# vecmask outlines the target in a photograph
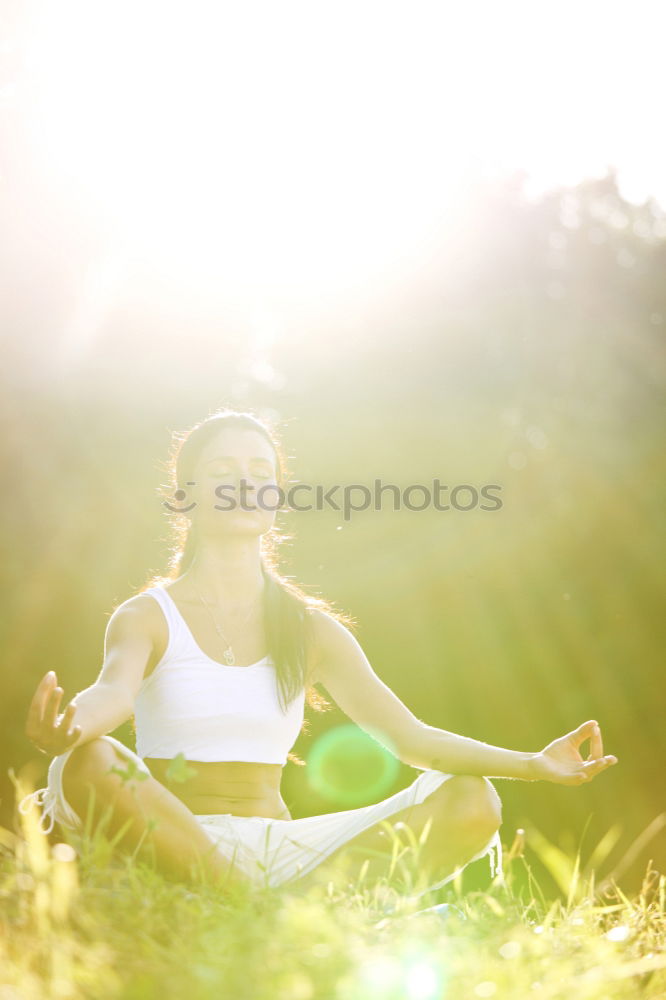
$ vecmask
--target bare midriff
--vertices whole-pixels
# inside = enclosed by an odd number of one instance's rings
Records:
[[[196,770],[196,774],[183,781],[175,781],[167,778],[167,771],[172,761],[168,759],[145,757],[144,761],[153,776],[163,784],[195,814],[228,814],[292,820],[292,818],[280,792],[280,786],[283,769],[280,764],[233,761],[218,762],[186,761],[187,766]]]

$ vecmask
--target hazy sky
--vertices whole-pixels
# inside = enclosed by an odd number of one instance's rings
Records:
[[[25,184],[37,179],[54,203],[61,199],[98,223],[107,245],[143,251],[151,259],[164,255],[169,267],[231,269],[271,274],[277,283],[293,272],[306,284],[313,259],[319,268],[343,257],[350,269],[381,256],[408,253],[434,219],[446,219],[471,168],[488,172],[515,167],[530,171],[528,189],[537,193],[552,184],[570,184],[617,167],[622,195],[639,203],[652,194],[666,207],[666,147],[662,126],[663,5],[655,2],[533,2],[368,2],[363,0],[251,2],[124,0],[104,5],[82,0],[15,4],[5,24],[3,51],[8,58],[0,94],[3,134],[17,152],[8,182]]]

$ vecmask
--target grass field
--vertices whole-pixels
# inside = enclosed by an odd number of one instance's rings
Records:
[[[640,893],[629,899],[614,880],[595,876],[612,846],[613,836],[604,837],[583,867],[580,856],[569,857],[537,831],[515,831],[512,844],[504,843],[503,869],[483,891],[464,891],[465,870],[443,889],[414,898],[420,889],[417,842],[394,832],[386,875],[370,884],[363,871],[356,882],[323,878],[303,892],[297,882],[275,889],[242,887],[227,893],[201,882],[195,886],[166,879],[150,864],[118,852],[100,825],[93,836],[64,833],[67,839],[51,845],[39,828],[36,808],[21,817],[19,834],[0,827],[1,869],[0,999],[83,998],[128,1000],[224,997],[252,1000],[426,1000],[535,997],[586,1000],[666,996],[666,878],[648,864]],[[537,857],[561,891],[548,899],[531,869]],[[416,912],[441,901],[454,904],[445,916]]]

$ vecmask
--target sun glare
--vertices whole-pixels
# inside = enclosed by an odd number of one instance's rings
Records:
[[[561,5],[473,4],[285,3],[118,3],[108,6],[65,0],[37,7],[25,33],[26,59],[17,97],[35,155],[49,163],[53,180],[83,212],[96,218],[112,251],[201,284],[223,280],[237,289],[285,290],[383,284],[429,254],[436,243],[454,243],[466,221],[456,212],[470,172],[526,166],[537,188],[604,170],[606,162],[624,160],[632,192],[641,196],[640,158],[657,152],[648,98],[629,110],[628,79],[640,80],[649,38],[643,38],[641,53],[624,46],[622,79],[615,71],[613,45],[589,47],[598,33],[595,18],[603,11],[605,40],[631,30],[624,19],[595,3],[576,8],[576,32]]]

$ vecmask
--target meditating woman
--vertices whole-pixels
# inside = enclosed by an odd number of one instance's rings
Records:
[[[496,871],[501,870],[501,800],[488,776],[577,785],[617,762],[604,754],[597,722],[589,721],[535,753],[500,748],[424,724],[377,675],[352,632],[349,619],[278,574],[276,558],[278,487],[285,487],[286,469],[281,444],[270,426],[251,413],[222,409],[175,438],[169,462],[169,501],[176,539],[168,576],[157,578],[115,608],[107,624],[103,665],[97,679],[59,712],[63,693],[52,670],[41,679],[30,705],[26,730],[29,740],[52,757],[47,786],[24,798],[19,807],[24,812],[36,798],[46,819],[78,832],[89,818],[94,826],[104,815],[109,834],[124,832],[117,846],[152,858],[162,871],[187,881],[205,877],[222,886],[251,883],[272,886],[342,873],[345,879],[355,879],[366,860],[369,878],[388,872],[392,840],[387,829],[402,823],[423,840],[417,858],[424,892],[444,885],[474,859],[496,853]],[[293,819],[281,795],[282,769],[303,726],[305,701],[316,710],[329,705],[314,687],[319,683],[346,714],[400,760],[421,771],[412,784],[381,801],[353,809]],[[136,753],[108,734],[134,716]],[[578,749],[589,738],[590,754],[584,761]]]

